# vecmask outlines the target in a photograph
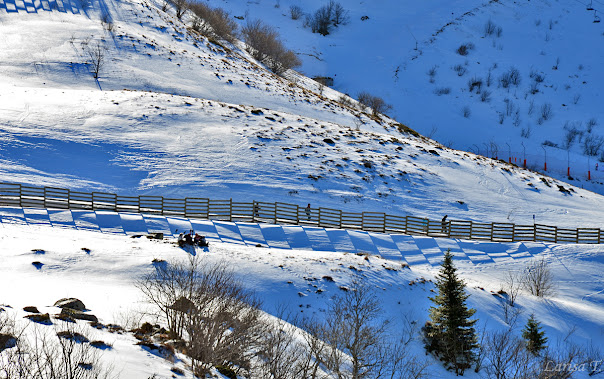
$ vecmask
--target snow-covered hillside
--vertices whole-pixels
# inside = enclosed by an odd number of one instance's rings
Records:
[[[485,243],[422,237],[398,236],[294,226],[284,227],[243,223],[215,222],[108,212],[27,210],[4,208],[0,214],[0,284],[3,308],[19,319],[28,313],[21,310],[24,306],[36,306],[42,313],[59,313],[53,303],[60,298],[74,297],[82,300],[102,325],[116,324],[129,329],[145,320],[155,322],[147,313],[149,308],[134,283],[160,260],[187,260],[188,252],[176,246],[174,236],[191,228],[208,236],[209,250],[195,250],[205,262],[227,262],[247,288],[254,291],[262,300],[264,311],[276,315],[285,308],[288,312],[321,320],[332,299],[358,277],[376,292],[386,316],[397,329],[416,325],[415,332],[427,320],[434,279],[445,250],[450,249],[455,256],[455,263],[468,285],[469,305],[477,309],[478,327],[481,334],[507,329],[501,299],[497,294],[504,284],[506,272],[521,272],[531,260],[545,258],[551,268],[556,285],[556,295],[547,299],[541,299],[523,292],[519,295],[515,309],[521,312],[514,334],[519,336],[521,327],[533,312],[543,324],[551,348],[562,350],[565,343],[572,342],[584,347],[591,343],[597,349],[604,349],[602,336],[604,315],[602,291],[603,248],[599,246],[575,245],[555,245],[540,243]],[[171,367],[186,368],[186,358],[180,355],[173,362],[136,344],[137,340],[129,334],[110,333],[111,327],[99,330],[88,327],[86,322],[77,321],[88,339],[100,340],[113,347],[102,351],[101,362],[121,378],[172,377]],[[450,375],[434,360],[428,359],[427,378],[446,377]],[[408,349],[411,354],[424,359],[423,345],[415,333]],[[162,232],[170,239],[162,241],[131,237],[145,235],[150,232]],[[54,325],[37,325],[44,330],[61,330],[66,327],[61,321],[53,319]],[[465,376],[484,377],[485,371],[477,375],[472,371]],[[577,372],[577,377],[587,377],[587,371]]]
[[[600,157],[601,149],[590,159],[583,153],[585,137],[599,142],[604,134],[601,89],[604,79],[601,67],[604,57],[601,47],[604,36],[604,23],[592,22],[604,13],[604,4],[600,1],[503,1],[489,0],[420,2],[403,0],[399,1],[339,2],[348,13],[349,23],[331,28],[330,35],[313,34],[303,20],[328,2],[324,1],[268,0],[242,3],[230,0],[210,0],[210,4],[226,9],[236,16],[247,16],[239,22],[243,25],[250,19],[260,18],[277,27],[290,46],[298,52],[303,60],[302,71],[309,76],[325,76],[334,78],[334,89],[356,96],[363,90],[382,97],[393,106],[391,116],[447,146],[507,160],[510,156],[518,162],[526,158],[528,166],[543,171],[546,154],[549,173],[562,179],[566,174],[569,160],[572,178],[586,180],[590,169],[592,178],[602,183],[604,174],[596,171],[595,164]],[[503,86],[499,80],[513,68],[518,70],[518,82]],[[567,158],[566,134],[574,128],[577,133]],[[306,14],[293,21],[290,6],[298,7]],[[547,153],[540,146],[545,142]]]

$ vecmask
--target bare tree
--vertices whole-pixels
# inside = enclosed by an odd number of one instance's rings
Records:
[[[94,43],[86,43],[84,49],[86,56],[87,54],[88,59],[87,63],[90,65],[94,78],[98,79],[100,72],[104,66],[106,53],[107,49],[103,43],[99,41],[95,41]]]
[[[192,27],[194,29],[202,34],[224,39],[232,43],[237,35],[237,23],[231,19],[229,13],[220,8],[213,8],[202,2],[189,3],[189,8],[195,15]]]
[[[213,264],[202,262],[195,256],[191,256],[187,262],[178,261],[156,266],[154,271],[146,275],[137,283],[137,287],[144,293],[150,303],[156,306],[160,314],[167,323],[170,332],[174,337],[184,339],[188,355],[192,360],[193,371],[198,375],[205,375],[213,365],[232,364],[244,370],[250,370],[250,360],[260,339],[262,328],[260,321],[259,301],[250,292],[246,291],[225,263]]]
[[[285,48],[283,44],[279,39],[276,30],[259,20],[250,21],[243,27],[241,32],[246,43],[249,47],[249,51],[255,59],[264,63],[273,73],[281,74],[291,68],[299,66],[302,63],[294,52]]]
[[[522,378],[533,377],[537,370],[539,363],[532,354],[527,351],[523,341],[513,335],[511,328],[503,331],[497,331],[488,333],[483,342],[486,360],[484,368],[489,378],[503,379],[510,378]]]
[[[374,96],[366,92],[361,92],[358,96],[358,101],[363,105],[371,109],[374,116],[376,116],[381,113],[382,114],[393,108],[388,104],[380,97]]]
[[[521,278],[524,289],[535,296],[542,297],[549,297],[555,293],[555,287],[554,278],[550,268],[549,267],[549,262],[543,257],[540,259],[534,260],[528,264],[522,274]]]
[[[604,144],[604,138],[590,134],[586,136],[583,142],[583,150],[586,155],[590,156],[597,156],[602,148]]]

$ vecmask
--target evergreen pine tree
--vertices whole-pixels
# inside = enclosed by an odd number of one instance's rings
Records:
[[[463,375],[464,371],[472,365],[476,358],[475,350],[478,346],[476,332],[473,326],[478,320],[469,320],[475,314],[475,309],[468,309],[465,302],[469,295],[465,293],[465,282],[457,276],[450,251],[448,250],[441,265],[442,267],[437,277],[436,286],[439,294],[429,299],[435,304],[430,309],[430,319],[424,331],[426,338],[426,347],[429,352],[433,352],[443,360],[449,369],[454,369],[457,375]]]
[[[541,328],[540,324],[534,317],[533,313],[528,320],[526,325],[523,331],[522,335],[526,342],[527,350],[536,356],[539,355],[540,351],[546,348],[547,337],[545,337],[545,332],[540,330]]]

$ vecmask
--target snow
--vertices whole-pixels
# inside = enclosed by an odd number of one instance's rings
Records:
[[[577,140],[569,151],[573,180],[566,184],[566,150],[540,146],[546,139],[561,146],[566,121],[582,122],[583,137],[600,134],[598,125],[588,134],[585,122],[592,117],[602,121],[601,82],[601,24],[593,24],[582,3],[534,0],[529,3],[497,1],[404,1],[345,2],[352,20],[324,38],[287,17],[288,6],[296,3],[309,12],[322,4],[320,0],[300,1],[210,2],[246,18],[259,17],[279,28],[287,45],[303,57],[302,74],[335,77],[334,89],[321,90],[313,80],[289,71],[289,81],[269,73],[249,57],[240,43],[219,45],[194,35],[159,2],[124,0],[81,2],[0,0],[0,181],[132,195],[150,195],[294,203],[357,212],[376,212],[486,222],[538,223],[568,227],[601,227],[603,171],[591,171],[592,181],[586,180],[586,159]],[[210,262],[225,261],[263,301],[263,310],[274,315],[284,303],[290,311],[321,318],[332,297],[358,276],[377,290],[387,317],[400,324],[405,316],[421,325],[426,321],[433,280],[444,252],[450,249],[471,294],[469,301],[487,332],[505,328],[498,291],[506,273],[522,271],[532,259],[547,259],[558,284],[556,295],[546,300],[523,294],[518,302],[521,325],[534,312],[552,341],[569,340],[604,347],[603,246],[483,242],[308,227],[201,220],[100,211],[0,208],[0,305],[20,320],[29,304],[55,314],[54,302],[61,297],[79,297],[103,323],[136,324],[146,307],[134,283],[153,266],[152,259],[185,259],[191,254],[174,245],[177,232],[193,229],[207,236],[211,246],[194,252]],[[93,331],[112,346],[102,356],[123,378],[171,377],[170,363],[136,345],[131,336]],[[508,91],[493,85],[490,103],[483,103],[467,89],[468,77],[485,75],[491,66],[494,81],[513,64],[522,72],[521,86]],[[393,104],[392,118],[371,119],[370,115],[336,103],[343,93],[356,94],[365,89]],[[85,45],[103,42],[107,55],[98,80],[92,79]],[[529,168],[540,170],[546,152],[549,177],[481,155],[521,163],[526,155]],[[537,94],[527,94],[531,70],[546,75]],[[483,37],[483,25],[490,19],[504,29],[501,37]],[[537,125],[538,108],[546,102],[553,104],[553,118]],[[514,110],[499,124],[508,97],[522,116],[519,125],[513,125]],[[399,132],[397,120],[441,142]],[[454,52],[465,41],[476,45],[465,58]],[[430,368],[430,377],[450,377],[436,362]],[[168,239],[161,241],[134,236],[163,231]],[[451,68],[459,63],[469,71],[460,78]],[[414,354],[425,355],[419,339],[410,347]],[[101,22],[104,12],[111,16],[113,31]],[[450,95],[436,96],[434,89],[451,87]],[[438,67],[434,83],[429,83],[428,69]],[[469,119],[460,114],[465,105],[472,109]],[[528,115],[531,98],[536,110]],[[530,127],[531,137],[519,136]],[[551,69],[560,55],[558,70]]]
[[[433,279],[445,251],[451,249],[456,267],[468,285],[470,307],[478,308],[477,317],[487,330],[505,328],[500,302],[493,294],[499,290],[505,271],[520,271],[533,259],[544,257],[549,262],[557,284],[557,294],[545,300],[524,293],[518,300],[522,323],[533,313],[537,315],[551,341],[561,340],[573,329],[571,340],[584,344],[590,342],[602,348],[601,330],[604,326],[604,296],[602,292],[604,260],[603,247],[591,245],[561,245],[538,243],[494,243],[302,227],[200,220],[107,212],[54,211],[40,209],[2,208],[0,234],[0,287],[4,289],[0,303],[7,304],[20,316],[22,307],[35,304],[42,312],[58,313],[52,304],[62,297],[77,297],[105,324],[139,321],[147,306],[135,285],[138,278],[153,267],[152,260],[186,259],[190,252],[176,247],[174,235],[191,228],[206,235],[211,246],[206,250],[195,250],[207,262],[227,262],[247,287],[255,292],[263,302],[263,310],[276,315],[284,305],[290,311],[321,318],[332,297],[355,278],[360,278],[376,290],[387,317],[399,324],[405,316],[422,325],[427,318],[431,283],[409,284],[421,278]],[[132,337],[94,330],[95,337],[114,346],[103,352],[103,362],[110,362],[121,377],[146,378],[155,373],[160,377],[169,377],[171,363],[136,346]],[[164,241],[144,238],[148,232],[165,232]],[[421,342],[413,343],[413,353],[423,356]],[[436,364],[431,370],[432,376],[445,375]],[[31,261],[40,261],[43,265],[38,270]],[[334,283],[324,280],[325,276],[333,277]]]

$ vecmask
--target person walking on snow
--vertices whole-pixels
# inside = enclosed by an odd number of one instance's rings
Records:
[[[310,202],[305,209],[305,212],[307,216],[308,221],[312,220],[311,219],[311,207]]]
[[[441,228],[443,233],[445,233],[447,230],[447,223],[448,223],[447,219],[448,215],[446,215],[442,218],[441,223]]]

